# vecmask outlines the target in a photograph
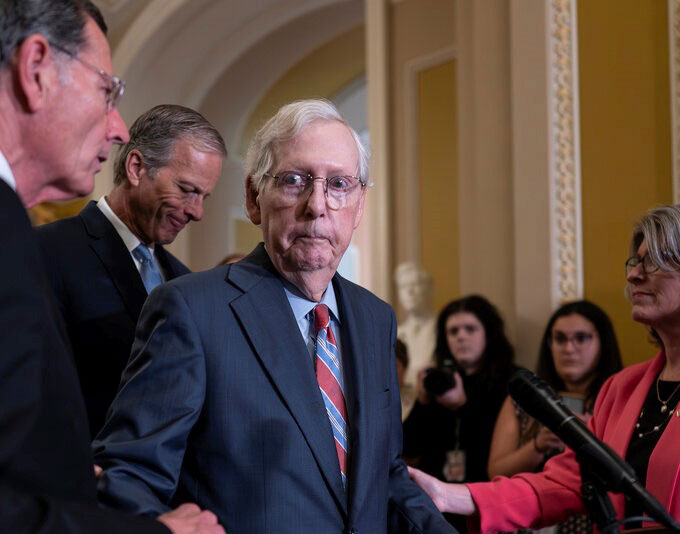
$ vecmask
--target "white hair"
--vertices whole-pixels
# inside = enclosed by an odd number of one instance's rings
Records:
[[[358,135],[342,117],[335,106],[329,101],[322,99],[309,99],[296,101],[281,107],[277,113],[265,123],[263,127],[255,134],[249,146],[245,161],[246,172],[250,177],[252,186],[255,191],[261,191],[264,175],[270,173],[274,167],[276,150],[281,144],[291,141],[307,126],[311,123],[319,120],[340,122],[346,126],[354,139],[359,156],[358,166],[356,170],[357,176],[362,182],[368,184],[368,174],[369,152]]]
[[[646,241],[649,257],[659,268],[665,271],[680,271],[680,205],[662,205],[649,210],[638,222],[634,228],[630,246],[630,255],[636,255],[637,251],[643,240]]]

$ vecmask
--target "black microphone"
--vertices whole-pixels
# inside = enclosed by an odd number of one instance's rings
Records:
[[[597,438],[573,412],[567,408],[552,388],[534,374],[526,369],[518,369],[511,377],[508,383],[508,391],[510,395],[524,411],[547,427],[574,451],[580,463],[587,463],[592,473],[606,490],[623,494],[640,503],[647,514],[661,523],[675,530],[680,530],[680,526],[659,502],[644,487],[638,480],[633,468],[607,445]]]

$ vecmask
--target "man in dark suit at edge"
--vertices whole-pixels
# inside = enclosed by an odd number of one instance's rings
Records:
[[[264,241],[244,261],[172,280],[152,292],[142,311],[130,360],[104,428],[93,444],[97,463],[105,469],[98,485],[102,502],[143,514],[162,512],[175,503],[190,500],[213,510],[229,533],[371,534],[380,532],[455,533],[429,500],[411,481],[399,456],[401,447],[400,401],[393,352],[397,326],[392,309],[369,292],[336,274],[336,269],[361,218],[366,193],[368,157],[362,142],[329,102],[311,99],[284,106],[254,137],[247,156],[246,206],[250,219],[262,229]]]
[[[109,47],[104,34],[106,27],[97,7],[87,0],[0,0],[0,239],[3,258],[0,271],[0,533],[162,533],[224,532],[212,514],[200,511],[195,505],[185,505],[155,520],[140,518],[98,508],[86,417],[70,347],[40,259],[40,254],[25,209],[42,201],[69,198],[91,192],[94,176],[114,143],[126,143],[129,134],[115,106],[124,86],[112,73]]]
[[[190,221],[199,220],[203,217],[203,203],[218,181],[226,149],[220,133],[199,113],[179,105],[159,105],[141,115],[131,126],[129,142],[121,147],[115,162],[114,187],[109,194],[89,203],[78,215],[39,227],[37,232],[49,278],[67,327],[82,388],[92,436],[102,427],[107,410],[117,391],[121,373],[128,360],[140,311],[148,293],[158,284],[190,272],[180,261],[164,249]]]

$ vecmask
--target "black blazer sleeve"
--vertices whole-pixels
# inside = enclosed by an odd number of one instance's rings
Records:
[[[0,268],[0,430],[0,532],[53,534],[72,533],[168,533],[167,529],[158,521],[125,515],[100,509],[96,502],[92,461],[88,446],[88,432],[84,408],[69,346],[47,281],[28,217],[16,194],[0,179],[0,248],[3,252]]]

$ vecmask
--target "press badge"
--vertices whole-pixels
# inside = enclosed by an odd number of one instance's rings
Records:
[[[446,461],[443,468],[443,475],[445,480],[449,482],[461,482],[465,480],[465,451],[457,449],[448,451],[446,452]]]

